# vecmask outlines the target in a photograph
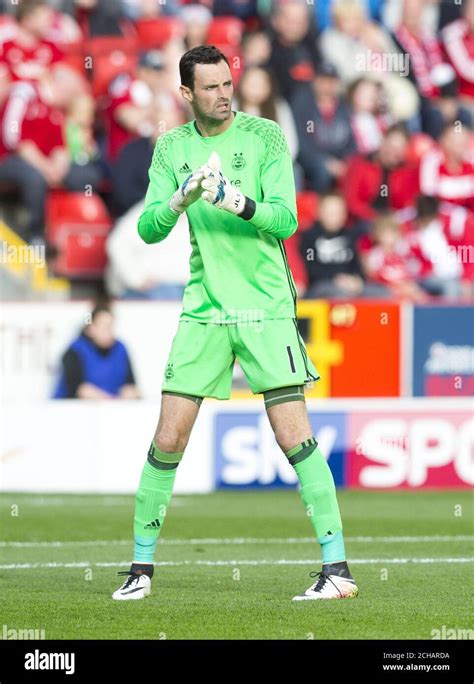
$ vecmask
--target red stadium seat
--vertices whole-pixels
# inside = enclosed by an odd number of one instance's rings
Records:
[[[231,16],[215,17],[211,22],[207,36],[207,44],[216,46],[221,49],[225,46],[239,47],[241,43],[244,24],[241,20],[236,17]]]
[[[97,233],[93,233],[86,231],[72,231],[65,235],[63,246],[61,251],[55,262],[54,269],[56,275],[73,279],[89,278],[93,279],[102,277],[107,264],[106,245],[107,236],[108,232]]]
[[[98,55],[93,59],[92,86],[93,94],[97,99],[106,94],[109,85],[118,75],[123,73],[134,74],[137,68],[138,60],[136,54],[127,54],[121,51],[116,50],[107,55]]]
[[[296,197],[297,204],[298,222],[299,230],[304,230],[310,227],[315,221],[317,217],[318,211],[319,198],[316,192],[310,191],[297,192],[297,199]]]
[[[94,96],[98,98],[106,94],[109,83],[120,73],[134,73],[138,60],[138,42],[136,36],[103,36],[91,38],[85,42],[85,69],[92,69],[92,84]],[[90,57],[90,64],[86,61]]]
[[[139,46],[140,50],[158,49],[163,47],[171,40],[182,35],[183,29],[181,21],[174,17],[159,17],[161,18],[139,19],[136,23],[136,28]]]
[[[106,256],[105,243],[112,226],[112,222],[104,203],[98,195],[86,196],[82,193],[75,193],[59,190],[50,193],[47,200],[46,213],[46,237],[48,242],[57,248],[59,255],[55,263],[55,271],[57,275],[73,278],[101,278],[106,264]]]
[[[98,55],[107,55],[115,51],[120,51],[126,54],[136,54],[139,48],[137,36],[101,36],[90,38],[86,41],[84,50],[86,55],[89,55],[93,58]]]

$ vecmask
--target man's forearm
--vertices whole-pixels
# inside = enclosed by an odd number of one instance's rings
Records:
[[[297,220],[293,213],[285,206],[281,204],[265,202],[256,202],[246,197],[246,204],[241,218],[245,218],[247,212],[250,213],[253,209],[253,214],[247,220],[257,228],[280,239],[287,239],[297,230]]]
[[[165,239],[177,222],[180,215],[170,209],[168,202],[151,204],[144,210],[139,219],[138,224],[138,231],[140,236],[146,244],[158,243]]]

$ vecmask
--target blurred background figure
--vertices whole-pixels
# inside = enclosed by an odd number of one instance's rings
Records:
[[[412,204],[418,192],[418,171],[415,165],[410,165],[407,160],[407,150],[409,135],[406,129],[400,125],[393,125],[385,133],[378,150],[369,156],[355,155],[349,161],[346,174],[343,183],[343,191],[351,216],[357,224],[362,232],[366,232],[370,222],[382,211],[402,209]]]
[[[451,249],[449,237],[446,233],[445,226],[439,211],[439,203],[436,198],[420,195],[417,199],[415,219],[407,228],[404,238],[408,243],[409,255],[408,259],[410,263],[416,262],[414,270],[419,286],[429,294],[435,296],[458,297],[461,293],[461,282],[463,274],[462,262],[457,258],[455,250]]]
[[[471,127],[474,115],[473,111],[474,105],[474,0],[466,0],[461,7],[457,5],[454,11],[458,13],[462,12],[456,20],[446,25],[441,34],[444,48],[457,76],[459,84],[459,102],[465,111],[470,113]],[[443,5],[448,3],[440,3]]]
[[[118,158],[113,171],[113,184],[116,210],[120,217],[107,240],[108,265],[105,278],[108,295],[125,299],[181,299],[189,276],[188,260],[191,253],[187,220],[183,214],[166,240],[156,245],[147,245],[140,237],[137,230],[138,219],[143,210],[144,203],[143,199],[148,188],[148,170],[150,166],[156,141],[159,136],[183,122],[176,114],[167,110],[158,110],[155,114],[155,126],[152,136],[135,140],[124,147]]]
[[[320,60],[316,39],[316,33],[309,7],[305,2],[292,0],[288,2],[275,2],[271,17],[272,42],[271,49],[270,64],[283,97],[289,101],[301,85],[308,85],[312,82]]]
[[[116,339],[114,329],[114,318],[111,310],[107,304],[97,304],[90,315],[90,323],[85,325],[79,336],[75,339],[62,357],[60,377],[53,398],[58,399],[84,399],[88,400],[123,399],[138,399],[139,396],[128,352],[124,344]]]
[[[181,215],[171,233],[162,243],[147,245],[140,237],[136,228],[139,217],[143,210],[144,201],[135,205],[117,221],[114,228],[107,241],[108,264],[105,279],[108,295],[122,299],[151,300],[155,299],[166,300],[181,300],[189,277],[189,269],[188,264],[191,253],[187,220],[185,216]]]
[[[184,31],[184,43],[182,53],[195,47],[207,43],[207,35],[210,24],[212,20],[212,13],[208,8],[203,5],[197,4],[183,5],[180,11],[180,16],[183,23]]]
[[[394,214],[387,213],[379,216],[375,220],[371,234],[373,244],[363,255],[363,264],[366,277],[370,283],[388,288],[392,297],[422,303],[428,300],[427,296],[418,284],[414,275],[410,269],[406,257],[406,245],[402,239],[401,227]]]
[[[381,84],[377,83],[370,79],[362,77],[352,83],[348,90],[347,97],[351,113],[351,126],[357,152],[363,155],[368,155],[379,149],[384,134],[392,121],[391,116],[386,112]]]
[[[165,2],[158,0],[122,0],[123,11],[130,20],[147,19],[153,19],[162,16],[176,15],[179,3],[177,0],[168,0]]]
[[[8,83],[19,81],[38,81],[48,70],[51,66],[62,59],[62,52],[48,37],[53,26],[54,14],[53,10],[46,0],[24,0],[19,4],[15,3],[16,7],[16,19],[17,23],[14,37],[4,42],[0,50],[0,101],[5,96]]]
[[[365,283],[361,264],[359,259],[354,232],[347,229],[348,214],[344,198],[336,192],[328,192],[320,198],[319,217],[313,227],[303,233],[300,245],[300,250],[307,269],[308,287],[304,295],[308,299],[316,298],[387,297],[390,292],[382,285]]]
[[[243,111],[250,115],[263,117],[277,122],[283,130],[288,143],[291,156],[294,161],[298,153],[298,138],[295,123],[292,112],[287,102],[279,96],[277,86],[268,70],[258,66],[250,66],[245,70],[236,88],[234,102],[235,109]]]
[[[367,19],[363,5],[359,0],[336,0],[332,5],[334,25],[322,34],[320,45],[323,57],[336,67],[338,75],[346,86],[363,75],[383,83],[389,112],[395,119],[410,122],[418,118],[418,98],[415,87],[405,78],[407,66],[406,60],[391,60],[388,64],[388,58],[397,54],[397,47],[388,32],[381,26]],[[417,125],[415,120],[412,125]]]
[[[94,136],[95,104],[93,99],[89,94],[84,94],[71,101],[67,110],[65,122],[65,129],[67,146],[72,163],[83,168],[85,173],[96,174],[96,179],[93,186],[96,186],[101,176],[101,169],[99,163],[99,149]]]
[[[356,150],[352,131],[349,107],[342,95],[340,82],[336,70],[328,63],[322,63],[309,88],[300,88],[290,102],[295,118],[299,137],[300,153],[299,159],[312,189],[318,192],[325,192],[336,182],[344,176],[346,169],[345,159]]]
[[[435,138],[439,136],[444,122],[459,120],[470,125],[472,114],[457,101],[458,87],[455,70],[444,58],[442,45],[435,32],[427,27],[424,14],[427,4],[424,0],[404,0],[401,20],[394,34],[395,42],[401,52],[409,57],[410,65],[408,76],[420,95],[420,114],[422,130]]]
[[[423,194],[435,196],[440,200],[465,207],[474,211],[474,162],[472,152],[469,147],[470,135],[467,129],[459,123],[445,124],[439,140],[440,146],[427,151],[421,160],[420,173],[420,189]]]
[[[148,173],[152,160],[155,143],[159,136],[174,127],[183,123],[183,117],[177,112],[167,109],[158,109],[153,112],[153,127],[150,136],[137,138],[123,147],[112,170],[113,204],[115,215],[121,216],[144,198],[148,187],[149,179]]]
[[[109,163],[114,162],[123,147],[130,141],[139,137],[147,137],[152,133],[154,126],[153,122],[157,105],[161,109],[165,106],[177,113],[182,111],[182,106],[175,93],[170,90],[168,83],[168,75],[162,53],[157,50],[150,50],[140,55],[136,77],[129,74],[121,74],[114,79],[109,88],[109,102],[106,112],[107,136],[107,148],[106,153]]]
[[[19,82],[12,85],[0,114],[0,181],[13,183],[19,192],[23,206],[29,213],[22,231],[26,239],[42,238],[44,231],[44,212],[47,189],[61,187],[84,192],[87,186],[94,188],[99,179],[99,173],[94,164],[83,165],[71,160],[64,134],[64,113],[74,100],[84,92],[83,79],[74,71],[60,65],[42,75],[36,84]]]
[[[123,35],[127,30],[126,18],[123,6],[121,0],[62,0],[61,7],[62,11],[71,15],[76,21],[84,35],[91,36],[105,36],[103,35],[116,36]]]
[[[256,31],[256,32],[244,34],[242,41],[242,56],[244,68],[248,68],[254,66],[268,66],[269,64],[272,48],[268,34],[262,31]]]

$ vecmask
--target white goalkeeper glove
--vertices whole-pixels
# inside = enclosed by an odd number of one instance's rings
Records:
[[[200,184],[203,190],[202,199],[219,208],[224,209],[236,215],[240,215],[244,210],[246,202],[246,196],[239,190],[231,185],[230,181],[222,174],[220,158],[216,152],[213,152],[204,168],[204,178]]]
[[[170,208],[176,213],[181,214],[202,195],[203,190],[201,186],[201,182],[204,177],[205,164],[196,171],[189,175],[179,188],[178,188],[169,201]]]

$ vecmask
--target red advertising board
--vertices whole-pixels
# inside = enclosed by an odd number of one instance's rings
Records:
[[[473,449],[474,445],[474,423],[473,412],[453,410],[447,405],[445,410],[436,409],[431,411],[425,406],[423,410],[408,410],[402,406],[392,411],[351,412],[348,417],[348,444],[346,466],[346,484],[351,487],[380,489],[389,488],[464,488],[474,485]]]
[[[369,301],[348,301],[344,302],[300,300],[298,304],[298,315],[300,320],[306,320],[306,345],[308,353],[321,375],[321,379],[306,393],[306,397],[396,397],[401,395],[400,367],[401,362],[400,303],[377,300]]]

